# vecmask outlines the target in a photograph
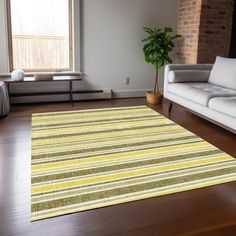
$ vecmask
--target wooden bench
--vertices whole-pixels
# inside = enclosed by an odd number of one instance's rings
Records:
[[[71,75],[69,76],[54,76],[52,80],[35,80],[35,78],[33,77],[25,77],[23,81],[13,81],[10,76],[6,77],[2,77],[1,76],[0,81],[6,82],[5,83],[7,86],[9,95],[9,99],[12,97],[29,96],[33,96],[50,95],[54,95],[69,94],[70,96],[70,102],[73,107],[74,102],[73,97],[73,81],[77,81],[82,80],[81,75]],[[33,83],[54,82],[65,82],[65,81],[69,83],[69,92],[46,92],[26,93],[12,93],[11,90],[11,84],[21,83]]]

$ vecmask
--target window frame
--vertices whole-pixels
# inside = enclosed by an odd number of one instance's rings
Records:
[[[73,28],[73,0],[67,0],[68,1],[69,29],[69,68],[52,68],[42,69],[44,68],[36,69],[28,69],[20,68],[23,70],[30,73],[35,72],[73,72],[74,70],[74,63],[73,36],[74,35]],[[9,69],[11,73],[15,68],[14,69],[13,54],[12,30],[11,11],[11,0],[4,0],[6,1],[7,19],[7,32],[8,40],[7,38],[8,43],[9,59]]]

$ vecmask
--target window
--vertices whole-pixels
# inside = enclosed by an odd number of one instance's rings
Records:
[[[29,72],[46,71],[72,71],[73,69],[72,28],[72,0],[6,0],[8,4],[9,37],[10,67],[11,70],[18,69],[22,69]]]

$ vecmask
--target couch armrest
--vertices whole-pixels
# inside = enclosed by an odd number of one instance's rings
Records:
[[[169,82],[169,73],[172,71],[176,72],[177,71],[183,71],[175,74],[175,75],[179,74],[178,75],[177,77],[179,78],[182,72],[185,71],[187,76],[187,74],[191,72],[188,71],[195,71],[197,74],[197,71],[208,71],[209,75],[213,67],[213,64],[189,64],[185,65],[177,64],[170,64],[172,65],[167,65],[165,68],[164,85],[164,96],[168,91],[168,84],[172,82]],[[189,82],[193,82],[193,81],[189,81]],[[194,81],[194,82],[198,82],[196,81]],[[185,82],[187,81],[182,81]],[[206,76],[205,74],[204,76]]]
[[[211,71],[209,70],[178,70],[176,71],[170,71],[168,75],[168,82],[171,83],[176,83],[193,82],[207,82],[210,76]]]

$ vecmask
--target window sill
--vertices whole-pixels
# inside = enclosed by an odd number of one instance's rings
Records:
[[[44,73],[48,73],[52,74],[51,73],[55,76],[78,76],[82,75],[82,72],[46,72]],[[33,73],[31,72],[27,73],[26,71],[25,76],[26,77],[33,77],[35,73],[39,73],[37,72]],[[11,76],[11,73],[7,73],[3,74],[0,74],[0,78],[7,77]]]

